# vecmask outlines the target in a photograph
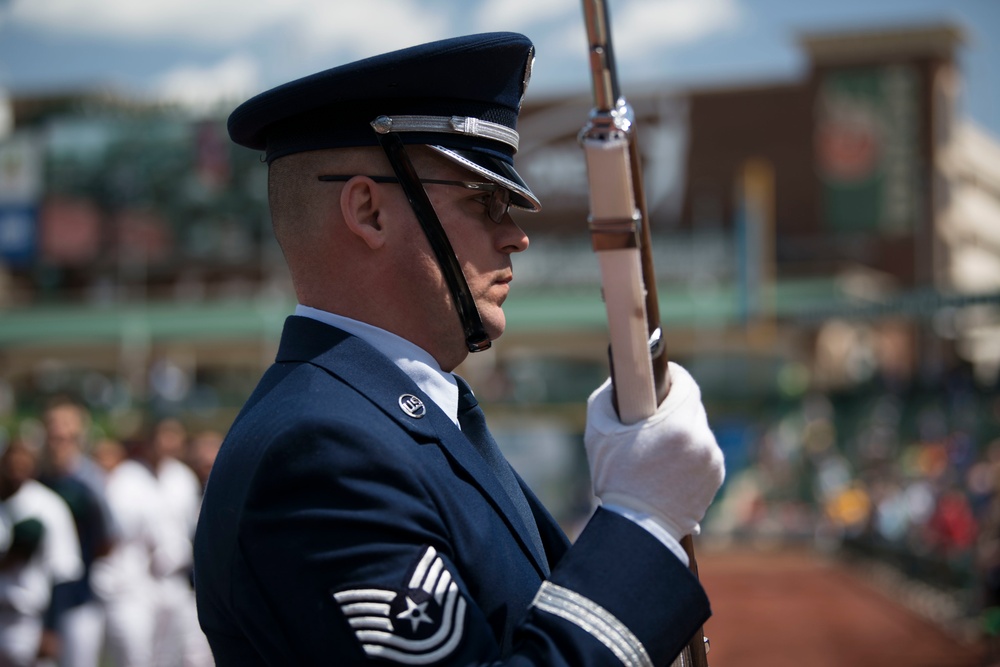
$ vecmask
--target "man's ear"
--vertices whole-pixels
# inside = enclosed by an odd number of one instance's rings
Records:
[[[381,192],[376,183],[366,176],[355,176],[346,182],[341,191],[340,200],[341,211],[347,228],[360,238],[372,249],[379,249],[385,242],[385,230],[379,219],[381,212]]]

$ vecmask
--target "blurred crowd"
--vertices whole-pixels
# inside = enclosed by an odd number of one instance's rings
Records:
[[[170,417],[150,424],[126,442],[95,435],[87,407],[67,397],[55,397],[42,407],[33,428],[21,428],[3,439],[0,466],[0,666],[111,667],[140,666],[195,667],[214,665],[207,642],[198,625],[192,583],[192,541],[204,485],[223,436],[213,431],[189,433],[181,422]]]
[[[1000,637],[1000,392],[985,390],[960,378],[947,378],[936,387],[879,387],[846,395],[812,394],[763,420],[751,439],[749,465],[728,479],[725,497],[713,511],[712,531],[736,538],[793,540],[888,566],[909,580],[948,593],[967,618],[977,619],[985,636]]]

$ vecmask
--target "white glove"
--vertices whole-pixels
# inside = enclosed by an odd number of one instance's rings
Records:
[[[612,504],[653,515],[676,541],[698,531],[700,522],[725,478],[723,455],[709,427],[697,384],[684,368],[671,362],[667,368],[672,384],[667,397],[651,417],[632,425],[622,425],[613,407],[611,383],[607,381],[589,397],[585,440],[594,493],[605,504]]]

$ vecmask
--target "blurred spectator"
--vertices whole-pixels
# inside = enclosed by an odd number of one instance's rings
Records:
[[[123,444],[117,440],[112,438],[102,438],[93,446],[92,457],[96,464],[108,475],[123,461],[127,458],[127,451]]]
[[[91,591],[90,570],[95,559],[108,553],[113,539],[110,516],[104,496],[105,474],[84,454],[85,438],[89,415],[83,406],[67,398],[59,398],[49,404],[42,415],[45,432],[44,466],[38,480],[57,493],[68,505],[75,523],[84,570],[82,577],[59,588],[56,593],[63,611],[56,626],[54,618],[46,618],[46,629],[55,630],[60,639],[59,664],[63,667],[97,667],[100,658],[104,628],[104,614],[101,603]]]
[[[928,543],[946,559],[969,553],[976,540],[976,522],[967,498],[964,493],[956,489],[950,489],[939,497],[937,505],[926,526]]]
[[[220,432],[213,430],[206,430],[198,433],[192,438],[188,448],[187,462],[198,478],[203,492],[207,483],[213,465],[223,440],[223,436]]]
[[[160,420],[154,426],[152,436],[153,450],[149,460],[155,460],[157,467],[166,462],[179,461],[183,458],[187,447],[187,429],[178,419],[170,417]]]
[[[104,605],[106,616],[106,654],[114,667],[148,666],[153,664],[153,651],[156,623],[157,584],[153,576],[154,562],[167,558],[160,553],[170,548],[161,532],[159,509],[160,500],[156,486],[156,481],[148,467],[124,456],[125,448],[119,443],[109,440],[101,447],[108,450],[101,458],[108,467],[107,500],[118,530],[118,538],[109,554],[96,560],[92,569],[92,585],[95,593]]]
[[[179,658],[188,667],[213,664],[210,648],[198,622],[191,576],[193,557],[192,543],[201,500],[201,486],[198,478],[189,466],[180,460],[186,449],[186,429],[177,419],[160,420],[154,427],[151,437],[142,443],[136,455],[152,471],[158,496],[159,526],[166,543],[153,564],[157,583],[157,608],[154,659],[156,665],[174,665]]]
[[[96,463],[85,454],[86,437],[90,419],[89,413],[82,405],[67,397],[57,397],[47,404],[43,417],[46,441],[44,465],[46,469],[59,471],[63,474],[71,474],[85,483],[95,494],[102,495],[106,479],[105,474]]]
[[[43,643],[43,617],[52,605],[52,614],[58,619],[60,599],[52,593],[63,584],[79,579],[83,572],[78,539],[70,511],[62,498],[36,480],[38,451],[23,440],[14,439],[0,456],[0,499],[4,504],[12,522],[10,545],[0,562],[0,664],[14,666],[35,666],[39,657],[51,658],[54,650],[51,637]]]
[[[861,533],[868,524],[871,511],[871,499],[863,485],[855,482],[837,492],[826,506],[826,512],[834,526],[840,529],[843,535],[853,537]]]

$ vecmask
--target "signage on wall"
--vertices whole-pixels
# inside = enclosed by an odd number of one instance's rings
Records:
[[[0,142],[0,262],[15,266],[29,265],[33,260],[37,250],[37,209],[42,190],[43,172],[42,146],[37,137],[28,133],[9,137]]]
[[[823,213],[826,224],[834,230],[878,232],[892,236],[910,233],[914,230],[919,210],[919,77],[914,68],[902,65],[850,68],[827,73],[821,81],[818,93],[815,139],[818,172],[821,180]]]

